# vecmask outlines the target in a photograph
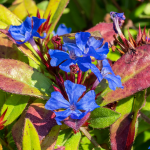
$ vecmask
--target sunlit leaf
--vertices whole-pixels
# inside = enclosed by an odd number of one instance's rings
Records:
[[[14,14],[9,10],[2,5],[0,5],[0,27],[1,29],[5,29],[8,25],[20,25],[21,24],[21,20]]]
[[[17,119],[18,116],[21,115],[21,114],[25,108],[28,102],[29,98],[29,96],[16,95],[12,94],[11,96],[7,98],[5,103],[4,104],[2,109],[1,114],[7,109],[7,111],[5,115],[4,120],[8,120],[5,123],[5,125],[7,125],[11,123],[16,119]]]
[[[47,18],[49,14],[51,15],[49,24],[53,23],[52,24],[49,31],[50,33],[54,30],[57,23],[64,10],[67,5],[69,1],[70,0],[62,0],[64,1],[60,0],[55,1],[57,0],[50,0],[46,10],[44,14],[44,18]]]
[[[34,126],[30,120],[29,119],[25,119],[25,124],[23,133],[22,148],[24,150],[33,150],[33,149],[37,150],[41,150],[39,138],[36,130]]]
[[[51,80],[49,79],[41,73],[24,63],[16,60],[8,59],[0,59],[0,77],[1,75],[0,82],[0,89],[1,89],[8,92],[18,94],[27,95],[44,98],[48,99],[49,98],[51,93],[53,90],[51,86],[52,84]]]
[[[81,138],[81,133],[79,132],[75,134],[70,137],[67,141],[64,146],[65,146],[65,150],[77,150],[78,148],[79,143]]]

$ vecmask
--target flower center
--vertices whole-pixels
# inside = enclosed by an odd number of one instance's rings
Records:
[[[69,57],[74,60],[77,58],[77,57],[74,51],[70,51]]]
[[[70,104],[70,109],[73,111],[77,110],[76,109],[76,107],[73,103],[71,106]]]

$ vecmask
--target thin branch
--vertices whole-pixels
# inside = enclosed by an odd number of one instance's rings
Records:
[[[89,133],[84,127],[80,127],[80,131],[83,132],[83,133],[91,142],[95,147],[101,148],[101,147]]]
[[[145,115],[145,114],[140,111],[139,110],[140,116],[143,120],[149,124],[150,124],[150,118]]]

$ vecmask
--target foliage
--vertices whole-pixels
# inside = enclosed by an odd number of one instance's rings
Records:
[[[32,149],[41,150],[92,150],[132,150],[148,149],[150,141],[149,137],[150,133],[150,71],[150,42],[148,30],[150,26],[149,20],[150,16],[150,1],[108,0],[52,0],[46,1],[34,0],[2,0],[0,6],[0,110],[0,149],[7,150],[28,150]]]

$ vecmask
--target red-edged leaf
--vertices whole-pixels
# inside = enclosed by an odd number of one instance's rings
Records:
[[[135,136],[136,127],[137,117],[139,111],[142,107],[145,101],[145,91],[141,91],[143,92],[139,92],[136,94],[136,98],[134,98],[134,96],[127,98],[119,102],[117,108],[116,106],[116,111],[120,113],[121,113],[121,117],[111,126],[110,130],[110,134],[111,144],[112,150],[131,150],[131,149]]]
[[[115,31],[113,27],[113,23],[100,23],[95,26],[87,30],[87,32],[101,31],[100,32],[101,34],[104,39],[104,42],[107,42],[113,44],[114,39],[115,40],[113,36],[118,34],[115,33]]]
[[[51,111],[45,109],[43,104],[39,103],[35,103],[31,105],[30,106],[26,113],[26,118],[29,118],[35,127],[38,133],[40,140],[41,141],[49,132],[53,126],[57,125],[57,124],[54,118],[55,116],[55,114]]]
[[[150,45],[145,45],[138,47],[136,50],[136,54],[132,52],[127,53],[120,58],[112,67],[113,70],[116,75],[120,75],[122,80],[122,84],[124,87],[124,89],[118,88],[114,91],[113,91],[109,88],[108,88],[98,97],[98,101],[102,104],[100,105],[103,106],[107,104],[124,98],[134,94],[135,93],[149,87],[150,85],[150,72],[149,74],[150,68]]]
[[[7,92],[24,95],[28,95],[38,97],[47,99],[49,98],[51,93],[53,90],[52,86],[51,88],[52,82],[52,81],[44,75],[35,69],[20,61],[15,60],[11,59],[0,59],[0,89],[1,89]]]
[[[90,112],[88,113],[81,119],[80,120],[74,119],[69,118],[69,119],[64,121],[65,124],[74,129],[77,130],[86,122],[90,115]]]
[[[111,126],[110,131],[111,146],[112,150],[125,150],[126,143],[129,130],[130,125],[132,121],[132,117],[133,113],[131,115],[133,100],[134,102],[134,98],[133,96],[128,98],[127,98],[119,102],[116,108],[116,112],[117,112],[121,113],[121,117]]]

